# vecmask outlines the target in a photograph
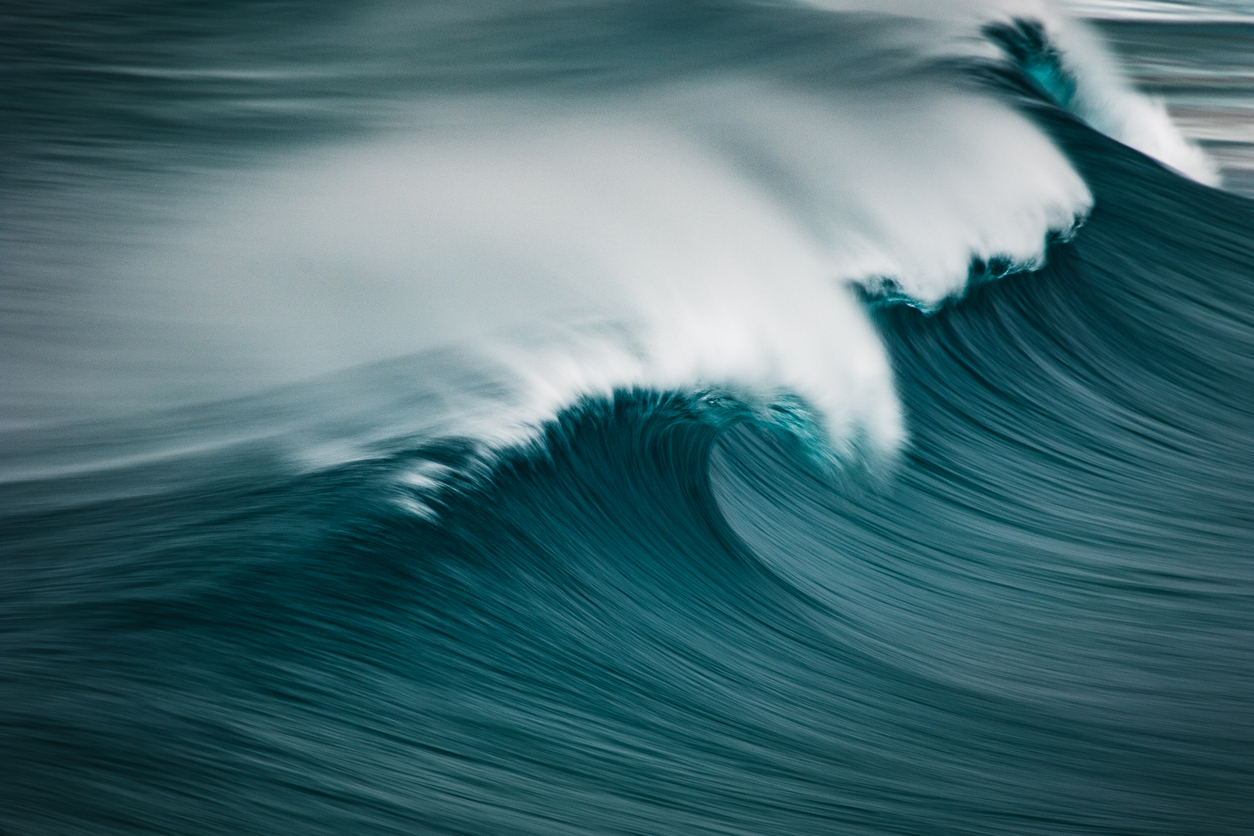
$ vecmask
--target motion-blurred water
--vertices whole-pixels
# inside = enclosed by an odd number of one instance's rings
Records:
[[[1254,6],[1242,0],[1200,3],[1154,2],[1099,2],[1073,3],[1074,10],[1092,17],[1094,24],[1119,57],[1122,68],[1141,90],[1163,101],[1182,133],[1202,146],[1221,167],[1225,188],[1250,197],[1254,191]]]
[[[743,2],[158,3],[5,6],[0,227],[3,384],[0,432],[0,833],[1243,834],[1254,820],[1254,118],[1254,9],[1240,2]]]

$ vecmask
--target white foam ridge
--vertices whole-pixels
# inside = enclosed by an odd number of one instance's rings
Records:
[[[439,118],[423,113],[424,129],[308,155],[226,191],[146,272],[162,278],[145,291],[145,306],[157,319],[216,321],[229,343],[216,351],[237,361],[237,377],[292,379],[459,340],[493,356],[525,384],[510,406],[468,421],[462,429],[492,446],[524,443],[543,421],[578,399],[632,387],[731,392],[741,401],[777,405],[801,400],[817,435],[838,454],[854,442],[889,452],[904,435],[886,354],[849,284],[891,281],[926,307],[962,291],[972,259],[1004,258],[1028,266],[1040,264],[1049,232],[1071,228],[1091,205],[1088,189],[1040,131],[1005,106],[972,93],[917,85],[866,95],[805,95],[754,82],[724,82],[665,91],[631,106],[563,108],[485,101],[457,102]],[[543,323],[550,336],[565,323],[601,323],[540,341],[498,335],[526,333],[528,323]]]
[[[1172,121],[1163,101],[1134,89],[1095,29],[1079,16],[1161,19],[1170,11],[1178,19],[1235,22],[1242,2],[1179,3],[1061,0],[952,0],[943,4],[927,0],[808,0],[808,4],[845,12],[859,11],[931,20],[948,33],[948,39],[938,39],[931,49],[941,54],[997,57],[987,41],[974,35],[991,21],[1009,22],[1017,19],[1039,22],[1061,54],[1065,70],[1074,78],[1076,90],[1070,109],[1092,127],[1205,185],[1220,186],[1219,166],[1198,146],[1186,138]]]
[[[536,441],[544,423],[572,404],[625,389],[680,390],[713,404],[732,403],[808,437],[836,459],[862,449],[892,454],[905,436],[888,360],[855,289],[888,290],[928,310],[963,292],[973,260],[1039,267],[1053,235],[1074,229],[1093,205],[1084,182],[1042,131],[998,97],[917,72],[806,82],[724,71],[592,95],[464,93],[410,103],[375,133],[195,181],[196,191],[163,225],[125,241],[128,254],[92,303],[92,316],[116,316],[117,327],[94,335],[94,383],[120,402],[138,403],[164,386],[172,393],[160,405],[231,397],[446,346],[498,371],[501,379],[479,391],[483,375],[441,371],[440,410],[413,420],[397,417],[397,434],[462,435],[495,451]],[[876,5],[876,11],[930,19],[926,25],[884,28],[920,66],[938,54],[996,57],[996,47],[979,33],[990,21],[1041,20],[1076,79],[1076,111],[1094,125],[1207,183],[1214,177],[1208,160],[1179,136],[1161,108],[1128,87],[1094,35],[1050,4],[1023,0],[937,4],[903,1]],[[298,460],[326,467],[377,448],[387,428],[337,432],[331,410]]]
[[[1187,177],[1213,187],[1222,185],[1218,166],[1199,146],[1187,139],[1173,123],[1163,101],[1136,91],[1119,70],[1113,57],[1102,45],[1096,32],[1081,22],[1063,19],[1052,34],[1076,83],[1075,112],[1091,126],[1113,138],[1169,166]]]

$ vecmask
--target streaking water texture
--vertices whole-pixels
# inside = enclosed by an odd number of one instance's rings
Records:
[[[1254,224],[1238,116],[1253,101],[1228,81],[1207,92],[1208,45],[1246,37],[1237,7],[1109,1],[1059,6],[1031,3],[831,3],[263,4],[120,4],[6,9],[2,190],[4,412],[0,432],[0,834],[1247,834],[1254,819]],[[1185,110],[1211,94],[1223,100],[1224,140],[1198,131]],[[1188,82],[1140,92],[1154,59]]]

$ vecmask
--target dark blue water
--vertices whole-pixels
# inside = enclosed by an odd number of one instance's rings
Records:
[[[615,5],[460,20],[458,7],[433,6],[364,24],[328,6],[122,7],[65,17],[19,9],[7,85],[8,209],[5,478],[1,486],[0,832],[7,834],[211,833],[704,834],[1245,834],[1254,820],[1254,201],[1190,179],[1087,125],[1064,105],[1076,80],[1042,30],[993,17],[984,57],[921,61],[880,49],[940,36],[924,25],[777,7]],[[886,357],[903,431],[876,436],[875,416],[842,424],[805,378],[772,365],[787,391],[760,393],[760,377],[663,372],[647,330],[566,340],[575,368],[609,344],[649,357],[645,374],[596,371],[609,389],[572,385],[525,431],[493,422],[558,377],[517,379],[462,343],[379,359],[351,355],[337,373],[232,393],[197,376],[243,368],[203,357],[174,338],[223,326],[129,313],[143,340],[100,328],[116,289],[80,295],[112,273],[81,271],[178,233],[152,216],[211,171],[267,166],[306,143],[358,141],[402,93],[459,99],[479,84],[624,104],[665,78],[732,67],[807,89],[831,84],[894,92],[944,76],[946,88],[1018,114],[1058,148],[1092,197],[1078,230],[1053,230],[1034,265],[972,253],[969,288],[913,299],[909,276],[869,276],[855,298]],[[179,76],[175,64],[220,59],[226,43],[248,59],[324,67],[316,78]],[[285,100],[292,108],[249,115],[248,98]],[[121,64],[161,66],[164,75],[109,76]],[[512,342],[506,356],[531,369],[541,355]],[[342,286],[379,289],[347,271]],[[868,75],[861,56],[889,62]],[[416,31],[424,50],[398,47]]]

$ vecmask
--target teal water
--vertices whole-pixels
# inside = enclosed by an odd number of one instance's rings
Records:
[[[5,11],[4,424],[0,431],[0,833],[13,834],[205,833],[696,834],[1246,834],[1254,813],[1254,212],[1242,163],[1244,23],[1110,19],[1095,24],[1129,69],[1106,78],[1057,19],[1037,23],[993,10],[928,19],[759,4],[372,5],[363,12],[316,4],[117,5]],[[1139,108],[1133,82],[1161,95],[1191,145]],[[1109,112],[1143,119],[1119,134]]]

